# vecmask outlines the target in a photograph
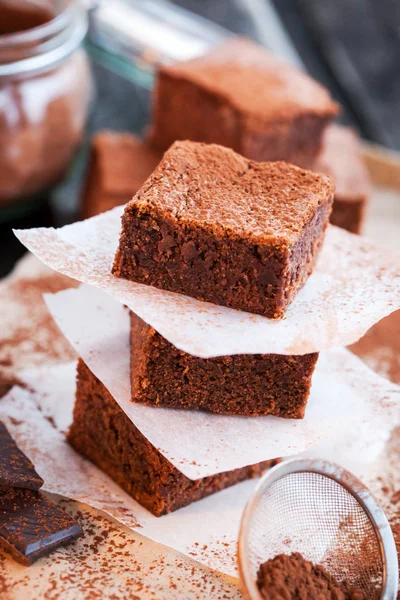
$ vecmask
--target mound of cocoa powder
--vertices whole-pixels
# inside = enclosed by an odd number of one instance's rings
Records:
[[[350,589],[346,582],[339,582],[325,570],[323,566],[314,564],[306,559],[299,553],[294,553],[290,555],[281,554],[267,561],[260,566],[257,576],[257,585],[263,598],[267,600],[368,600],[362,589]]]

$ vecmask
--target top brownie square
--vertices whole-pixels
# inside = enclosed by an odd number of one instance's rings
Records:
[[[332,206],[334,186],[330,177],[306,171],[285,163],[258,163],[248,160],[224,147],[191,142],[177,142],[165,154],[159,165],[138,193],[126,206],[122,220],[122,231],[113,269],[115,275],[123,278],[191,296],[198,299],[274,318],[282,317],[286,309],[311,272],[323,240]]]
[[[206,55],[189,61],[160,67],[155,91],[151,143],[162,150],[167,149],[174,141],[187,139],[209,143],[216,143],[229,147],[251,159],[260,161],[281,160],[308,167],[319,152],[324,128],[338,112],[338,105],[333,102],[327,90],[299,69],[281,60],[253,42],[244,38],[235,38],[214,49]]]

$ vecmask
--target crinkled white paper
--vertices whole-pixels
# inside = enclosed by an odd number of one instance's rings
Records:
[[[284,319],[275,321],[260,316],[197,301],[191,298],[114,277],[111,272],[114,255],[118,244],[123,206],[88,220],[56,230],[41,228],[15,232],[20,241],[39,258],[54,269],[71,277],[102,289],[126,305],[178,348],[194,355],[205,358],[225,355],[255,353],[303,354],[346,345],[355,342],[375,323],[388,314],[400,307],[400,256],[378,246],[372,242],[332,226],[329,227],[317,266],[289,308]]]
[[[132,422],[155,447],[177,468],[189,478],[196,479],[271,459],[303,452],[319,443],[339,440],[362,428],[374,428],[377,432],[386,430],[395,406],[398,398],[394,392],[389,394],[393,405],[389,411],[387,399],[388,389],[396,388],[389,383],[382,385],[381,379],[361,363],[356,357],[346,350],[332,350],[321,353],[314,375],[311,393],[304,420],[285,419],[269,416],[257,418],[219,415],[200,411],[189,411],[147,406],[132,402],[130,382],[129,313],[120,303],[101,291],[87,285],[77,289],[70,289],[45,298],[51,312],[61,330],[91,370],[106,387]]]

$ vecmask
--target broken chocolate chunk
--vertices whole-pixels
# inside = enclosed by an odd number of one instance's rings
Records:
[[[9,487],[24,488],[33,490],[37,490],[43,485],[44,481],[38,474],[29,458],[20,450],[8,431],[5,425],[0,420],[0,487]]]
[[[60,546],[73,541],[83,535],[83,531],[77,521],[76,521],[51,501],[42,492],[15,488],[0,493],[0,545],[19,562],[25,565],[30,565],[40,558],[47,555]]]

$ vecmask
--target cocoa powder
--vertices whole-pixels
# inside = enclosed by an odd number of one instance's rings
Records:
[[[141,599],[152,600],[166,599],[171,600],[203,600],[209,598],[213,600],[238,600],[242,597],[234,580],[190,560],[181,554],[154,543],[129,530],[105,515],[85,506],[64,498],[51,498],[79,522],[84,531],[84,536],[73,545],[57,549],[53,554],[36,563],[34,570],[29,569],[22,571],[0,548],[0,600],[24,600],[29,597],[44,600],[54,600],[78,598],[86,600],[137,600]]]
[[[89,63],[83,50],[78,47],[78,13],[64,2],[21,0],[0,0],[0,205],[10,205],[24,198],[28,198],[51,188],[64,177],[82,139],[90,101],[91,89]],[[71,53],[74,42],[77,48]]]
[[[348,348],[362,359],[374,370],[383,376],[388,378],[396,384],[400,384],[400,311],[397,310],[374,325],[361,340]]]
[[[40,26],[50,21],[53,17],[52,11],[47,7],[42,4],[21,0],[17,1],[13,0],[2,0],[0,4],[1,19],[0,24],[0,35],[7,35],[24,31]]]
[[[44,293],[54,293],[64,289],[78,285],[76,281],[52,271],[46,267],[41,267],[36,275],[29,275],[37,266],[37,259],[30,257],[21,262],[19,268],[22,272],[14,273],[0,284],[0,310],[3,315],[0,334],[0,398],[7,393],[13,385],[24,385],[20,378],[19,373],[22,369],[72,360],[76,355],[69,343],[62,334],[51,316],[42,297]]]
[[[315,565],[311,562],[306,560],[300,553],[294,553],[290,555],[281,554],[267,561],[260,566],[257,576],[257,585],[263,598],[267,600],[367,600],[366,596],[361,589],[353,589],[345,582],[339,582],[331,575],[325,569],[322,565]]]

